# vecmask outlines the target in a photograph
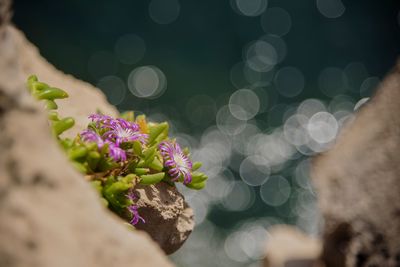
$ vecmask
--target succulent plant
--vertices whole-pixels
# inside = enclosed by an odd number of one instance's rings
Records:
[[[101,113],[89,115],[90,123],[74,139],[60,137],[62,133],[74,126],[74,119],[70,117],[58,118],[56,99],[68,98],[68,94],[64,90],[50,86],[37,80],[39,79],[33,75],[28,78],[27,86],[33,96],[39,100],[44,101],[53,133],[75,168],[82,173],[98,192],[104,204],[123,218],[130,218],[129,222],[133,225],[146,220],[139,215],[136,204],[138,197],[134,194],[133,190],[137,184],[148,185],[164,182],[171,184],[182,183],[189,188],[198,190],[204,188],[206,184],[207,176],[198,170],[201,166],[201,162],[192,162],[188,148],[182,149],[175,139],[171,139],[168,134],[169,126],[167,122],[160,123],[148,122],[144,115],[134,116],[134,112],[125,112],[117,119]],[[127,212],[131,216],[126,216]]]

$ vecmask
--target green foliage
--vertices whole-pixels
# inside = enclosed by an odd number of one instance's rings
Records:
[[[133,181],[136,177],[133,175],[129,175],[125,177],[119,177],[109,176],[103,186],[102,191],[103,196],[108,202],[112,207],[115,211],[121,212],[130,205],[132,204],[132,201],[126,196],[129,189],[133,188]]]
[[[153,184],[159,183],[160,182],[164,179],[165,175],[164,171],[159,173],[145,175],[141,175],[140,178],[140,184],[148,185]]]
[[[196,190],[200,190],[204,188],[206,184],[206,183],[207,182],[203,181],[198,183],[193,183],[193,182],[186,185],[188,188]]]
[[[169,140],[168,136],[169,126],[167,122],[159,123],[148,123],[144,115],[135,117],[133,112],[126,112],[121,114],[121,118],[129,122],[135,123],[140,129],[140,134],[149,135],[145,143],[138,140],[134,141],[126,141],[117,145],[126,153],[126,159],[117,161],[109,155],[113,144],[104,141],[100,144],[95,141],[84,141],[79,133],[74,139],[59,137],[62,133],[74,126],[74,119],[69,117],[63,118],[59,117],[55,100],[68,97],[67,93],[61,89],[53,87],[39,81],[35,75],[28,77],[27,86],[32,95],[39,100],[44,101],[48,114],[48,118],[54,134],[74,167],[81,172],[99,194],[103,203],[121,216],[126,218],[127,207],[134,204],[132,196],[127,196],[137,184],[149,185],[166,182],[172,185],[176,182],[183,182],[183,177],[179,177],[178,181],[170,177],[159,148],[161,142]],[[191,182],[185,185],[189,188],[197,190],[204,188],[208,176],[197,170],[203,165],[199,162],[194,162],[190,171],[192,176]],[[85,130],[89,130],[96,134],[101,139],[108,130],[91,121]],[[191,155],[186,147],[182,152],[187,156]]]
[[[154,145],[160,142],[168,137],[169,126],[167,122],[162,122],[164,123],[154,124],[154,123],[149,125],[149,139],[148,141],[149,145]]]
[[[35,75],[31,75],[27,81],[27,86],[32,95],[39,100],[44,100],[46,104],[45,103],[45,107],[49,110],[48,116],[50,121],[52,121],[51,125],[53,132],[57,137],[65,131],[73,127],[75,122],[73,118],[69,117],[61,119],[59,119],[58,115],[55,111],[58,107],[54,100],[59,99],[67,98],[68,94],[64,91],[58,88],[52,87],[44,83],[38,81],[38,79]]]

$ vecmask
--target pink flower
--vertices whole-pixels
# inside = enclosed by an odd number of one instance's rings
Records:
[[[105,144],[108,144],[108,148],[109,152],[108,153],[111,158],[115,161],[125,161],[126,159],[126,152],[116,144],[112,142],[113,141],[107,139],[105,140],[93,130],[88,129],[83,131],[82,131],[80,135],[81,135],[83,141],[86,142],[95,142],[100,150]]]
[[[140,133],[138,124],[134,123],[121,119],[116,119],[111,121],[111,122],[104,126],[108,130],[104,133],[103,137],[109,140],[115,140],[116,145],[120,145],[121,143],[133,141],[138,141],[145,145],[149,135]]]
[[[187,184],[191,182],[192,178],[191,169],[192,171],[192,163],[190,159],[184,154],[180,146],[174,141],[163,141],[159,146],[160,151],[162,156],[164,160],[164,166],[169,169],[168,173],[174,180],[178,180],[182,176],[184,179],[184,183]]]
[[[144,218],[142,218],[139,214],[138,210],[138,206],[134,204],[132,204],[127,208],[130,213],[131,213],[132,217],[131,221],[130,219],[130,224],[135,225],[140,221],[142,221],[144,224],[145,222]],[[133,192],[134,191],[130,190],[127,195],[127,198],[132,201],[135,201],[137,198]]]

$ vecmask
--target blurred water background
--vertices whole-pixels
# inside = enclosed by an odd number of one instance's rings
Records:
[[[16,0],[14,4],[14,22],[40,50],[49,61],[62,70],[101,88],[110,102],[122,110],[133,110],[146,113],[152,121],[169,121],[172,126],[172,133],[182,145],[191,147],[193,159],[205,162],[203,169],[210,177],[207,188],[199,192],[181,189],[195,212],[197,228],[182,248],[170,258],[179,266],[258,266],[269,234],[269,227],[278,223],[292,224],[312,235],[318,235],[321,221],[315,207],[316,194],[309,180],[309,157],[330,148],[345,123],[352,119],[353,112],[367,101],[384,75],[393,65],[400,50],[400,5],[399,1],[335,0],[148,0],[144,1],[68,0],[61,1],[41,0],[36,1]]]

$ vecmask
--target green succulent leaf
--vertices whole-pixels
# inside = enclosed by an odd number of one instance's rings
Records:
[[[84,174],[86,174],[87,173],[87,169],[85,165],[81,163],[74,161],[72,161],[72,165],[80,172]]]
[[[68,96],[68,95],[65,91],[58,88],[53,87],[49,87],[41,91],[34,93],[34,97],[35,96],[40,100],[45,100],[43,99],[50,100],[67,98]]]
[[[206,181],[201,181],[203,182],[195,183],[191,183],[184,185],[187,187],[191,189],[198,190],[200,190],[204,188],[206,184]]]
[[[143,152],[144,159],[145,161],[149,160],[149,159],[154,157],[156,152],[156,146],[152,146],[154,147],[151,147],[147,149]]]
[[[109,170],[113,169],[118,166],[117,164],[110,159],[103,156],[102,154],[102,157],[99,162],[97,166],[97,169],[101,172],[109,171]]]
[[[192,175],[192,182],[190,182],[194,184],[199,183],[205,181],[208,179],[208,176],[205,174],[201,172],[193,172]]]
[[[149,162],[149,167],[155,170],[156,171],[162,171],[164,167],[161,161],[156,157],[155,157],[153,161],[150,164]]]
[[[97,180],[93,181],[90,182],[92,186],[97,192],[101,194],[103,189],[103,187],[101,181]]]
[[[48,110],[54,110],[58,109],[58,105],[52,100],[46,100],[45,104],[45,108]]]
[[[72,117],[68,117],[52,123],[53,130],[56,136],[60,135],[60,134],[69,129],[73,127],[75,123],[74,119]]]
[[[72,140],[68,138],[64,138],[66,139],[61,139],[60,142],[61,146],[65,149],[63,150],[66,150],[72,147],[74,144],[73,140]]]
[[[88,153],[87,160],[86,158],[89,168],[93,171],[95,171],[97,168],[99,162],[101,158],[101,154],[99,152],[95,151],[91,151]]]
[[[121,118],[126,120],[132,122],[135,120],[134,112],[132,111],[127,111],[123,113],[120,116]]]
[[[45,83],[39,81],[36,75],[31,75],[27,81],[27,87],[33,97],[44,102],[48,113],[48,117],[54,134],[70,160],[73,166],[84,175],[86,179],[90,180],[91,185],[100,195],[100,199],[104,205],[124,218],[138,216],[135,208],[136,197],[132,195],[131,189],[138,184],[145,185],[150,185],[162,182],[172,185],[179,182],[184,183],[186,175],[171,177],[168,172],[172,168],[183,168],[187,170],[190,164],[184,165],[185,161],[190,161],[190,152],[188,148],[181,149],[185,155],[181,155],[184,159],[175,158],[176,153],[180,153],[181,148],[175,139],[168,138],[169,126],[167,122],[159,123],[147,122],[145,115],[140,115],[135,118],[135,114],[131,111],[122,113],[119,117],[127,121],[110,119],[99,111],[97,113],[99,119],[89,123],[86,129],[94,132],[85,132],[85,139],[79,134],[73,139],[59,137],[62,133],[74,126],[75,122],[71,117],[62,118],[56,110],[58,106],[54,100],[68,98],[68,93],[61,89],[52,87]],[[133,141],[118,143],[116,137],[108,131],[116,131],[116,127],[128,128],[129,122],[139,125],[139,132],[127,134],[148,134],[147,142]],[[202,165],[200,162],[193,162],[191,172],[192,180],[189,184],[185,184],[188,188],[199,190],[206,186],[207,175],[199,171]],[[175,161],[164,167],[164,161]]]
[[[131,203],[131,202],[126,196],[128,190],[133,187],[132,181],[131,178],[133,177],[118,179],[117,180],[113,177],[109,178],[104,186],[103,191],[103,195],[108,202],[115,208],[118,209],[122,209],[128,207]]]
[[[135,168],[134,173],[140,176],[141,175],[147,174],[151,171],[150,170],[149,168]]]
[[[200,162],[194,162],[192,165],[192,171],[195,171],[199,169],[202,165],[202,163]]]
[[[144,166],[149,166],[149,164],[155,160],[156,152],[157,147],[155,146],[149,148],[143,152],[144,162]]]
[[[58,114],[56,111],[52,110],[48,112],[48,116],[49,120],[54,121],[59,121]]]
[[[133,151],[134,151],[136,155],[141,156],[142,154],[142,144],[138,141],[134,141],[133,144]]]
[[[149,125],[149,136],[148,143],[151,145],[158,143],[169,136],[168,135],[169,126],[167,122],[164,122],[162,123],[151,125]]]
[[[165,175],[164,171],[159,173],[145,175],[141,175],[140,178],[140,184],[146,185],[155,184],[160,182],[164,179]]]

